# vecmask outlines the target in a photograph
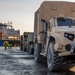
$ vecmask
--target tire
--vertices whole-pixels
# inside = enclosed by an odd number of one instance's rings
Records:
[[[54,44],[52,43],[50,43],[47,53],[47,64],[49,71],[58,71],[60,68],[62,64],[62,58],[58,56],[58,55],[54,50]]]
[[[29,45],[29,54],[34,54],[34,48],[31,48],[31,45]]]
[[[29,54],[31,54],[31,45],[29,45]]]
[[[39,44],[36,44],[35,48],[34,52],[35,50],[34,54],[35,56],[35,61],[38,62],[42,62],[42,56],[40,54],[42,48],[41,43],[37,43]]]
[[[34,48],[31,48],[31,54],[34,54]]]

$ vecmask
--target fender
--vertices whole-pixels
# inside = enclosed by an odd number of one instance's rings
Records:
[[[52,35],[48,37],[46,47],[45,49],[47,52],[48,48],[49,45],[51,41],[52,43],[54,40],[55,44],[62,44],[60,37],[61,36],[56,35]]]
[[[50,39],[52,38],[56,39],[54,40],[56,44],[62,44],[62,42],[60,38],[60,35],[56,35],[52,34],[49,38],[49,42],[48,42],[49,44],[52,40]]]
[[[46,52],[51,41],[52,43],[53,41],[57,44],[62,44],[61,40],[59,36],[60,35],[51,35],[47,37],[47,42],[45,43],[47,43],[45,48]]]

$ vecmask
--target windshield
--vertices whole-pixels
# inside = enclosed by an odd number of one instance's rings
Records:
[[[57,18],[57,22],[58,26],[70,26],[74,25],[73,22],[73,20],[68,18],[64,19],[65,18]]]

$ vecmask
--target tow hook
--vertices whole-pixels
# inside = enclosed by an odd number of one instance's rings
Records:
[[[66,50],[72,52],[70,53],[75,53],[75,42],[74,42],[70,44],[67,44],[65,47]]]
[[[75,53],[75,47],[73,46],[71,46],[71,50],[70,51],[71,53]]]
[[[71,47],[70,51],[71,53],[75,53],[75,42],[73,42],[72,44],[71,42]]]

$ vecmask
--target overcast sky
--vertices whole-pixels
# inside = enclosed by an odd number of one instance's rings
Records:
[[[34,30],[33,31],[34,25],[34,15],[35,11],[39,8],[40,4],[44,1],[64,1],[62,0],[0,0],[0,22],[5,23],[9,22],[7,21],[12,21],[13,24],[12,24],[15,29],[20,29],[21,33],[21,34],[26,31],[29,32],[33,32]],[[74,2],[74,0],[63,0],[65,1],[69,1]]]

